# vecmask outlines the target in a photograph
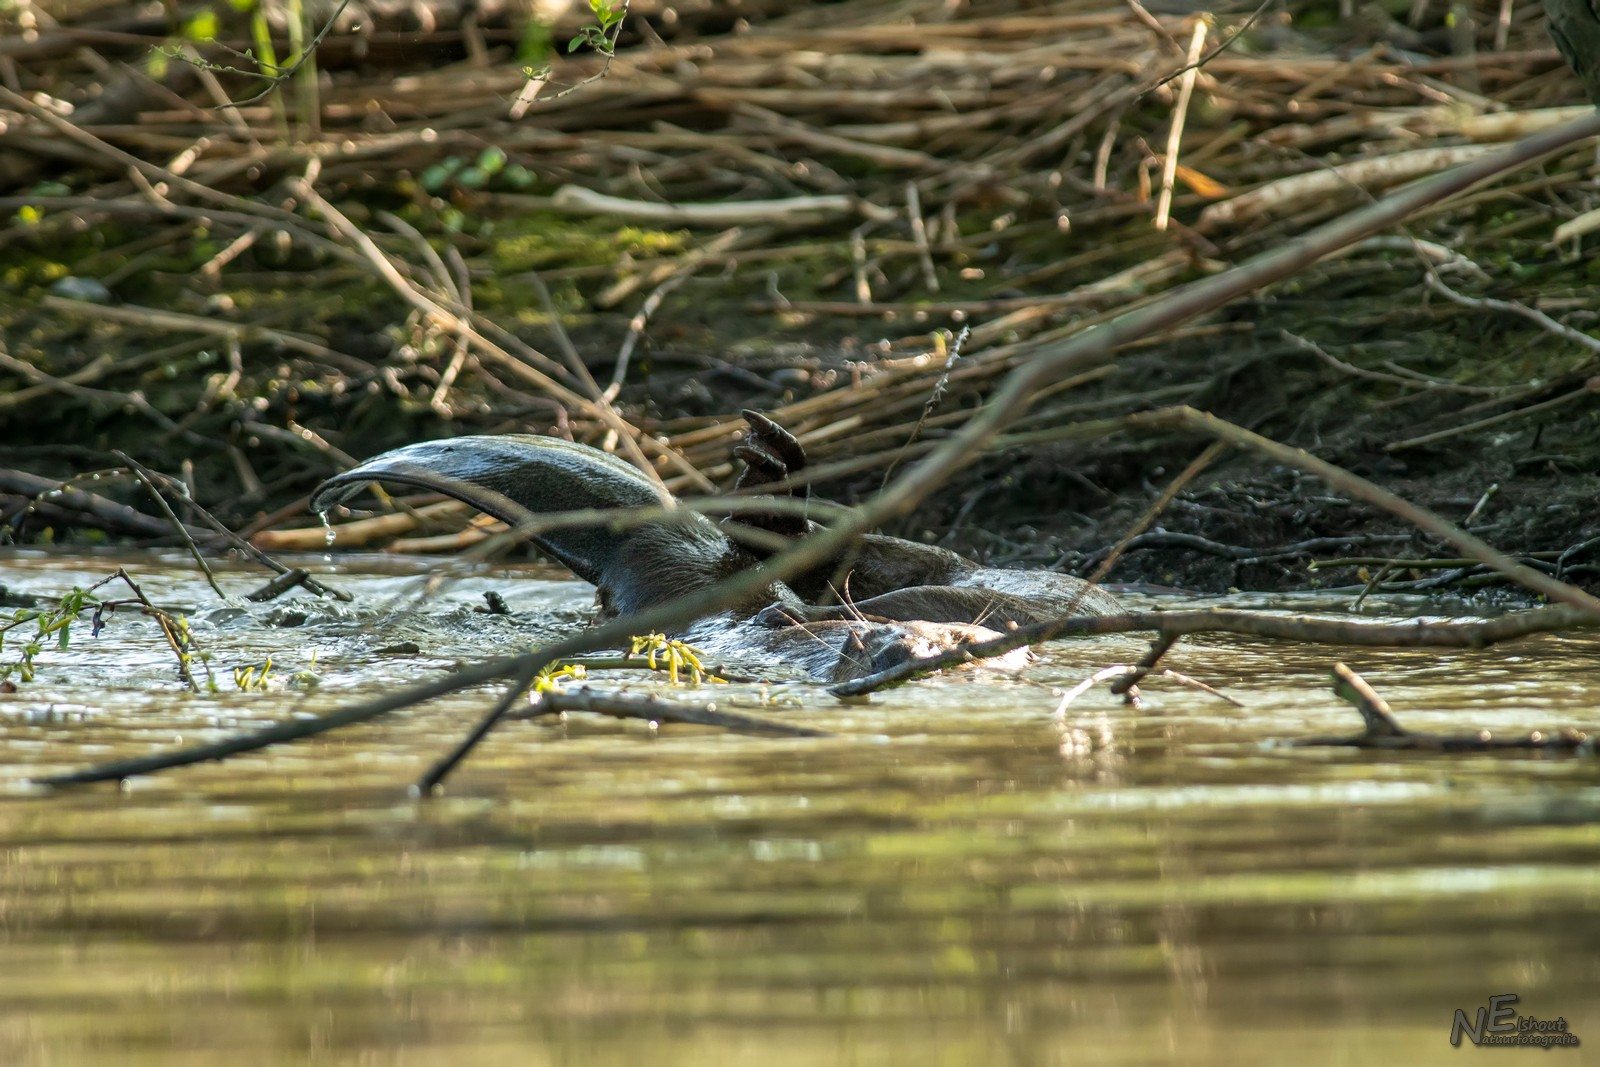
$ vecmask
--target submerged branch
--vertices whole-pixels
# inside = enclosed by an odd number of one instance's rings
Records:
[[[945,667],[1000,655],[1017,648],[1052,640],[1126,633],[1153,632],[1168,640],[1197,633],[1231,633],[1268,639],[1344,646],[1408,648],[1425,647],[1474,649],[1539,634],[1600,629],[1600,616],[1568,605],[1554,605],[1476,622],[1439,622],[1371,623],[1221,609],[1137,612],[1114,616],[1067,618],[1018,629],[1003,636],[897,666],[877,674],[833,685],[829,691],[840,696],[859,696],[938,671]]]
[[[578,689],[547,692],[540,695],[527,712],[510,716],[516,718],[531,718],[575,712],[593,713],[620,719],[630,719],[656,723],[674,723],[715,727],[735,732],[759,735],[794,737],[830,737],[828,732],[718,708],[717,702],[670,701],[656,695],[596,691],[587,686]]]
[[[1569,727],[1552,732],[1536,731],[1518,737],[1495,737],[1487,729],[1461,735],[1414,732],[1402,727],[1383,698],[1356,672],[1342,662],[1333,667],[1334,693],[1357,708],[1366,726],[1362,733],[1343,737],[1318,737],[1298,739],[1289,743],[1293,747],[1343,747],[1364,749],[1472,753],[1503,751],[1549,751],[1588,755],[1595,754],[1595,740],[1583,732]]]

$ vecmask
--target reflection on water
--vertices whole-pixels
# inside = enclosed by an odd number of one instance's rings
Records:
[[[1143,650],[1131,637],[1058,645],[1026,676],[942,678],[853,705],[797,688],[717,694],[837,732],[830,740],[767,739],[609,722],[515,723],[494,737],[436,801],[410,800],[405,786],[482,711],[487,694],[470,694],[304,744],[110,787],[39,797],[23,785],[27,775],[204,739],[347,700],[576,623],[589,599],[584,587],[530,569],[481,571],[414,607],[408,576],[369,567],[340,576],[358,604],[225,607],[177,560],[131,563],[152,600],[187,607],[226,691],[234,667],[272,655],[278,679],[315,664],[319,688],[186,695],[153,623],[128,615],[41,657],[38,681],[0,699],[0,1051],[3,1062],[162,1061],[542,1062],[601,1057],[626,1062],[1257,1062],[1429,1062],[1487,1054],[1447,1045],[1452,1012],[1515,991],[1522,1013],[1564,1017],[1585,1042],[1600,1042],[1600,822],[1596,765],[1573,759],[1361,753],[1264,747],[1261,740],[1356,729],[1356,716],[1327,693],[1331,653],[1221,637],[1185,641],[1167,662],[1244,700],[1242,711],[1187,689],[1151,688],[1146,709],[1130,710],[1098,688],[1053,719],[1059,690]],[[1416,728],[1596,726],[1595,643],[1545,638],[1482,653],[1349,650],[1348,657]],[[110,563],[10,557],[0,572],[11,592],[58,593],[103,575]],[[505,593],[516,619],[474,613],[485,588]],[[224,572],[229,591],[253,589],[259,574]]]

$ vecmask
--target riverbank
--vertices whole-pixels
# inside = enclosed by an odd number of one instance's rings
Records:
[[[616,55],[553,56],[549,85],[528,101],[528,28],[491,4],[480,19],[481,50],[459,31],[381,24],[411,42],[357,63],[340,44],[311,80],[293,79],[235,110],[183,64],[151,72],[170,92],[80,126],[8,103],[18,114],[0,140],[30,162],[5,188],[3,341],[0,466],[56,479],[117,465],[112,448],[181,480],[228,525],[253,531],[305,525],[297,501],[347,462],[415,439],[469,432],[547,431],[603,443],[611,398],[678,490],[730,485],[739,407],[766,409],[799,434],[825,477],[816,493],[855,502],[968,416],[1000,374],[1086,328],[1282,242],[1396,184],[1558,121],[1582,100],[1532,7],[1500,29],[1488,4],[1467,42],[1426,12],[1417,26],[1301,12],[1291,21],[1225,15],[1202,38],[1184,17],[1088,3],[1046,8],[858,3],[845,8],[765,5],[742,27],[713,6],[685,21],[642,6],[621,26]],[[1136,436],[1109,420],[1168,404],[1195,405],[1365,475],[1540,566],[1592,587],[1599,435],[1590,382],[1600,370],[1596,261],[1570,233],[1600,206],[1593,146],[1582,146],[1473,193],[1200,323],[1121,351],[1043,395],[1014,434],[893,532],[959,546],[996,561],[1090,570],[1206,442],[1180,435]],[[1108,578],[1206,590],[1404,585],[1471,590],[1480,576],[1395,520],[1249,457],[1222,456],[1183,491]],[[24,542],[130,536],[14,483],[0,488],[11,535]],[[47,34],[20,53],[22,89],[80,107],[107,105],[92,65],[50,49]],[[176,32],[153,24],[94,48],[112,61],[145,55]],[[1231,43],[1197,74],[1170,79],[1196,44]],[[125,480],[92,487],[156,517],[141,486]],[[460,516],[401,535],[457,546]],[[205,71],[238,100],[248,78]]]

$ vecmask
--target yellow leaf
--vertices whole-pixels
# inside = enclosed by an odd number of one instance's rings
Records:
[[[1195,193],[1209,199],[1216,199],[1228,195],[1228,188],[1214,179],[1190,167],[1180,164],[1175,169],[1175,176]]]

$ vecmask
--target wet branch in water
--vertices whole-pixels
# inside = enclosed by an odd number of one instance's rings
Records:
[[[630,719],[656,723],[674,723],[715,727],[735,732],[758,735],[790,737],[827,737],[834,736],[825,731],[723,709],[714,701],[692,702],[667,700],[655,694],[634,694],[598,691],[587,687],[542,693],[526,711],[509,717],[534,719],[571,712],[593,713],[620,719]]]
[[[1422,751],[1464,753],[1531,750],[1590,755],[1595,753],[1595,740],[1583,732],[1569,727],[1548,733],[1536,730],[1519,737],[1495,737],[1486,729],[1462,736],[1411,731],[1401,726],[1387,703],[1360,675],[1342,662],[1333,667],[1334,694],[1356,707],[1366,727],[1360,734],[1341,737],[1318,737],[1299,739],[1288,743],[1293,747],[1341,747],[1393,751]]]
[[[124,606],[135,606],[140,613],[155,620],[175,657],[180,676],[190,691],[199,693],[201,689],[194,676],[191,666],[192,661],[198,657],[207,677],[207,688],[215,690],[215,682],[204,654],[184,619],[154,605],[147,597],[126,569],[119,567],[116,572],[87,588],[85,593],[91,593],[118,579],[130,589],[134,597],[129,600],[104,600],[93,603],[91,633],[97,636],[105,624],[105,616]],[[90,606],[86,601],[83,611]]]
[[[954,665],[1000,655],[1020,647],[1066,638],[1151,631],[1169,637],[1201,633],[1230,633],[1291,642],[1359,647],[1417,648],[1480,648],[1533,635],[1600,628],[1600,616],[1563,604],[1509,614],[1481,622],[1438,622],[1372,623],[1222,609],[1136,612],[1113,616],[1067,618],[1018,629],[994,639],[900,665],[880,673],[834,685],[829,691],[844,697],[861,696]]]
[[[320,581],[303,568],[289,567],[232,530],[192,497],[186,485],[180,480],[147,467],[122,450],[110,452],[121,466],[79,474],[64,480],[43,478],[17,471],[0,469],[0,493],[25,493],[22,503],[10,512],[0,515],[0,523],[13,520],[44,505],[78,510],[140,535],[158,537],[170,532],[178,537],[201,569],[210,587],[220,597],[226,598],[200,548],[202,538],[214,550],[218,539],[276,573],[277,577],[246,596],[253,601],[268,601],[298,586],[315,595],[350,602],[353,598],[349,593]],[[126,473],[137,479],[157,502],[165,521],[75,486],[78,482],[119,476]],[[181,521],[165,497],[168,492],[213,533],[214,537]]]

